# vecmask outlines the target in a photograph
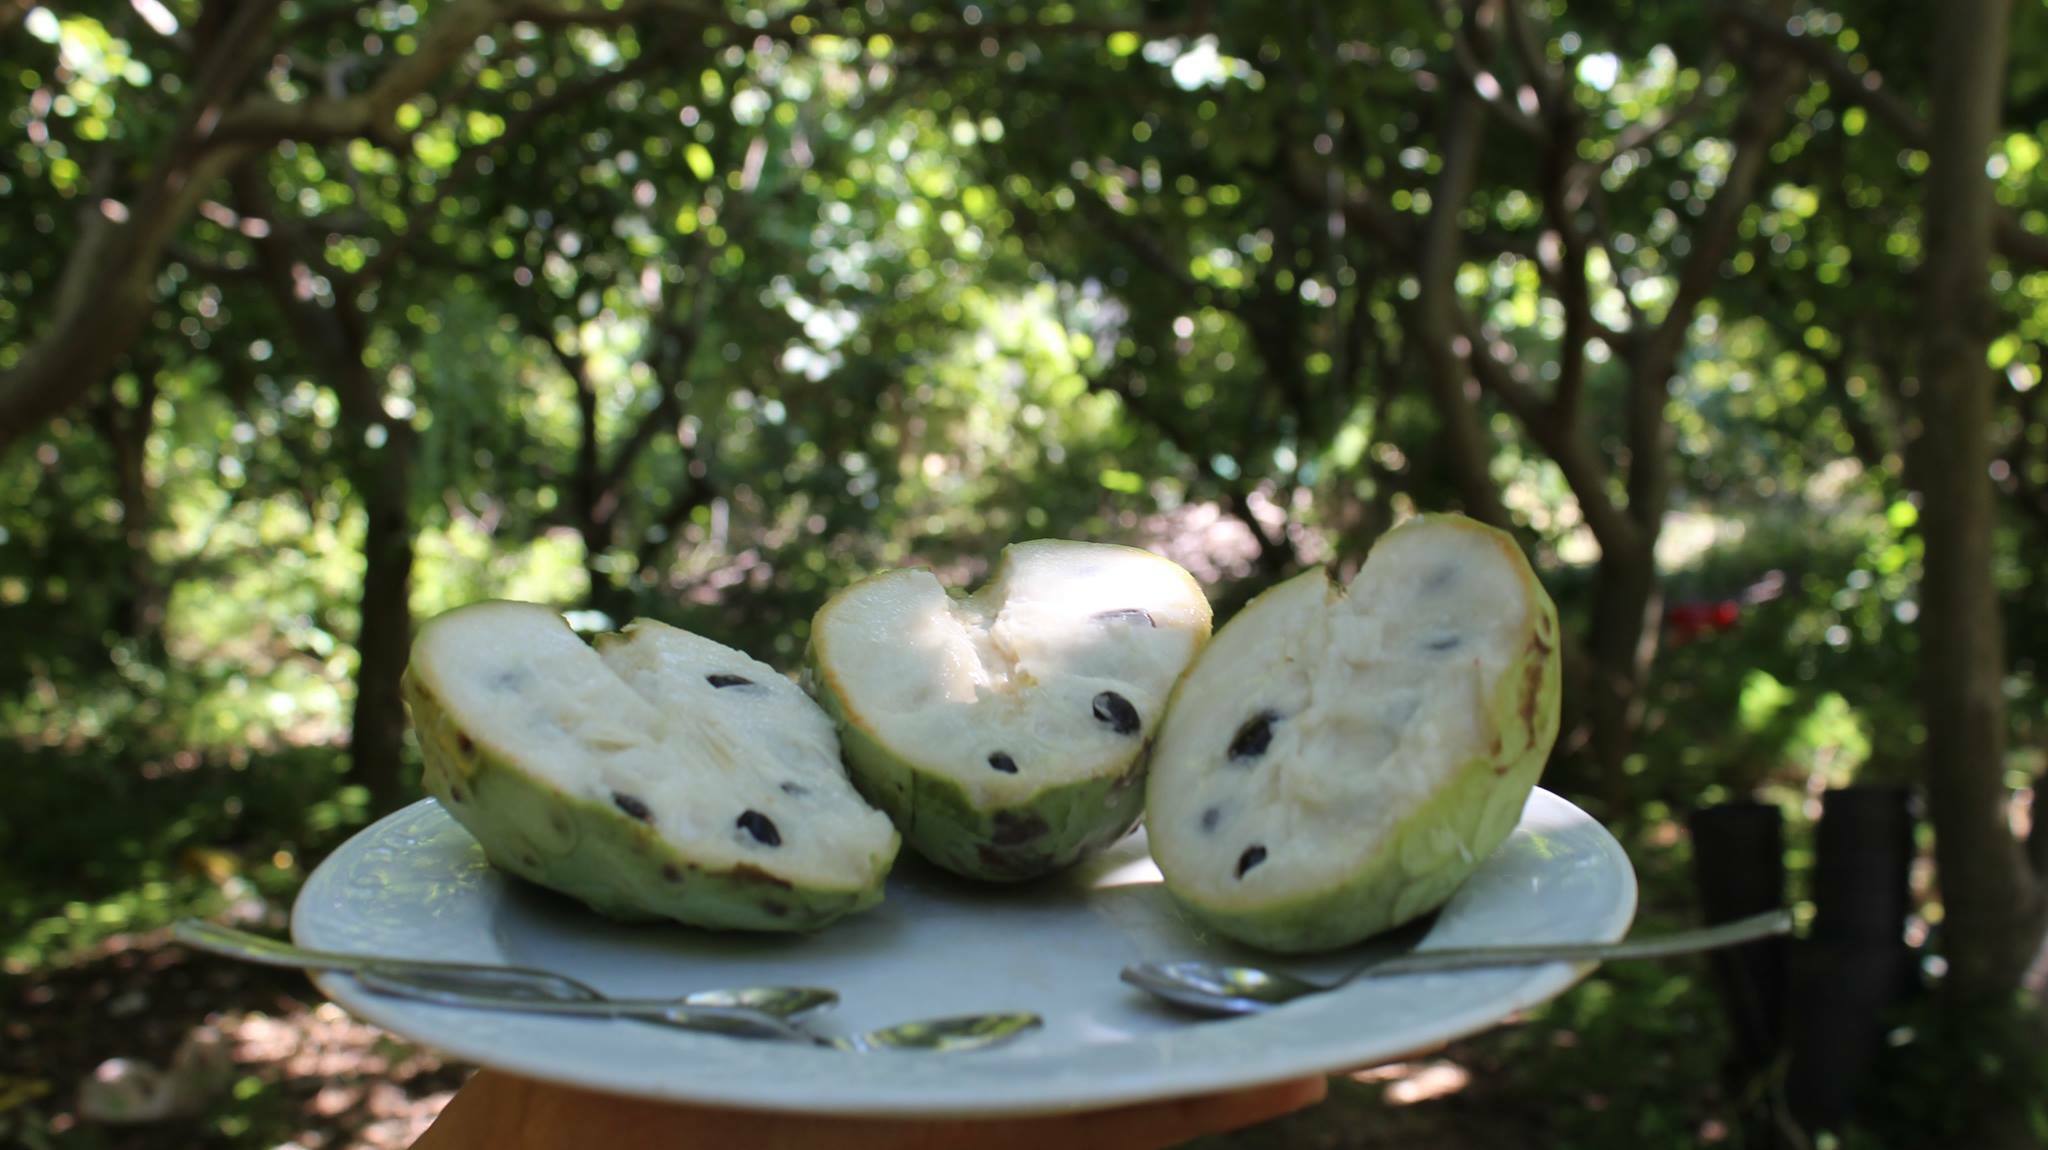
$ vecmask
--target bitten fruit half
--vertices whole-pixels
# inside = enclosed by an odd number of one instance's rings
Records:
[[[587,646],[552,609],[520,602],[485,602],[447,612],[421,628],[403,686],[424,754],[426,788],[476,837],[493,865],[622,919],[667,918],[705,928],[808,931],[879,902],[900,840],[886,817],[865,804],[844,775],[832,723],[794,682],[741,652],[682,630],[644,619]]]
[[[1307,952],[1344,946],[1438,908],[1513,829],[1557,735],[1560,676],[1555,608],[1511,537],[1461,516],[1416,519],[1383,536],[1347,589],[1314,570],[1264,592],[1221,630],[1179,687],[1155,754],[1146,816],[1151,851],[1170,890],[1195,916],[1226,936],[1279,952]]]
[[[1142,813],[1147,758],[1172,688],[1210,633],[1210,606],[1190,574],[1168,559],[1124,546],[1041,540],[1007,547],[992,579],[974,595],[952,596],[927,569],[901,569],[870,577],[833,597],[815,617],[811,639],[812,687],[839,725],[847,763],[861,792],[890,815],[913,849],[939,866],[972,878],[1017,881],[1053,872],[1125,835]]]

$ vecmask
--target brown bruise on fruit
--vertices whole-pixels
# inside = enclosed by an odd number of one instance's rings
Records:
[[[1518,716],[1525,725],[1534,726],[1550,645],[1539,635],[1531,644],[1531,656],[1523,672],[1523,688],[1519,702]]]
[[[1050,832],[1050,826],[1044,817],[1034,812],[1021,814],[1015,811],[1005,810],[996,812],[993,818],[992,843],[999,847],[1012,847],[1022,845],[1043,837]]]
[[[1029,878],[1036,877],[1054,869],[1053,861],[1039,852],[1014,850],[984,843],[977,846],[977,856],[985,868],[992,873],[1009,878]]]

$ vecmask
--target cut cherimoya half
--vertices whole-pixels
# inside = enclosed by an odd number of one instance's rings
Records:
[[[1344,946],[1439,907],[1514,827],[1557,735],[1560,677],[1555,608],[1511,538],[1460,516],[1428,516],[1383,536],[1347,590],[1316,569],[1262,593],[1218,633],[1176,694],[1152,767],[1147,816],[1151,850],[1169,888],[1194,914],[1224,934],[1274,951],[1301,952]]]
[[[404,686],[423,751],[426,787],[480,842],[493,865],[624,919],[666,918],[718,929],[810,930],[878,902],[900,840],[887,819],[864,803],[845,776],[831,722],[795,683],[747,655],[685,631],[643,619],[588,646],[554,611],[533,604],[487,601],[443,614],[424,626],[415,643]]]
[[[1172,561],[1131,547],[1040,540],[1007,547],[994,577],[974,595],[951,596],[929,570],[907,568],[873,576],[837,594],[818,612],[811,635],[812,686],[839,724],[848,764],[861,791],[891,816],[912,846],[931,862],[968,877],[1011,882],[1050,873],[1125,835],[1141,815],[1147,755],[1173,686],[1210,633],[1210,609],[1193,577]]]

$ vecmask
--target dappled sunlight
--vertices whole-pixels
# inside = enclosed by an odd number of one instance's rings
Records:
[[[399,680],[423,620],[487,597],[542,602],[586,630],[650,616],[798,672],[826,598],[874,572],[916,564],[969,588],[1014,541],[1061,537],[1150,548],[1199,580],[1220,623],[1279,581],[1322,564],[1348,578],[1386,530],[1414,515],[1458,510],[1509,529],[1557,604],[1561,734],[1543,779],[1625,840],[1650,927],[1696,924],[1712,879],[1699,814],[1757,802],[1783,829],[1784,890],[1803,926],[1826,926],[1820,817],[1847,788],[1912,787],[1902,891],[1886,892],[1922,987],[2005,1001],[2048,969],[2002,908],[2036,899],[2048,741],[2048,155],[2039,133],[2043,7],[2015,4],[2007,37],[1911,5],[1298,5],[937,3],[204,3],[200,0],[7,7],[0,255],[0,1142],[318,1150],[403,1144],[461,1073],[318,1002],[302,979],[187,959],[161,937],[190,914],[281,930],[306,875],[352,832],[424,792]],[[1240,1136],[1243,1147],[1744,1144],[1797,1053],[1752,1051],[1715,963],[1610,966],[1503,1029],[1355,1077],[1320,1115]],[[1904,995],[1890,1007],[1925,1013],[1879,1054],[1842,1137],[1962,1145],[1994,1103],[2048,1095],[2048,1066],[1983,1021],[1939,1026],[1952,994]],[[106,1105],[138,1104],[191,1036],[228,1043],[233,1069],[205,1117],[123,1128],[84,1121],[72,1088],[99,1081]],[[1142,859],[1099,876],[1100,891],[1160,882]],[[1998,897],[1942,897],[1938,863]]]
[[[93,1146],[238,1145],[257,1139],[263,1147],[295,1145],[311,1150],[397,1150],[410,1144],[444,1105],[466,1072],[317,1001],[302,976],[189,956],[154,933],[112,938],[73,965],[50,969],[17,1000],[0,984],[0,1099],[0,1131],[35,1132],[90,1139]],[[6,1055],[25,1047],[41,1051],[35,1063],[22,1064]]]
[[[1434,1060],[1426,1062],[1402,1062],[1354,1073],[1352,1079],[1361,1083],[1384,1084],[1382,1096],[1389,1105],[1408,1106],[1447,1098],[1464,1090],[1472,1081],[1471,1073],[1456,1061]]]

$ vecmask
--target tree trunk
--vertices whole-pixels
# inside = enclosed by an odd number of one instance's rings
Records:
[[[167,597],[150,546],[153,523],[153,500],[146,473],[148,443],[152,434],[157,387],[156,366],[148,361],[135,363],[137,399],[130,407],[111,394],[93,408],[93,422],[112,453],[117,497],[121,506],[121,524],[126,582],[123,597],[115,606],[114,628],[135,644],[137,656],[155,666],[164,662],[162,630]]]
[[[1983,166],[2000,119],[2006,65],[2009,0],[1960,0],[1944,9],[1933,49],[1930,168],[1924,212],[1927,258],[1922,270],[1924,351],[1918,398],[1923,436],[1917,461],[1924,494],[1921,521],[1925,552],[1920,618],[1922,703],[1927,731],[1926,783],[1936,840],[1951,993],[1965,1001],[1997,1001],[2013,994],[2042,933],[2041,887],[2007,821],[2003,637],[1994,565],[1995,492],[1988,475],[1993,377],[1985,365],[1991,313],[1986,291],[1996,203]]]
[[[600,466],[600,433],[597,423],[597,396],[580,356],[575,358],[572,371],[579,422],[579,439],[573,481],[573,495],[578,531],[583,543],[587,608],[611,614],[618,597],[613,583],[602,565],[613,540]]]
[[[384,408],[384,385],[364,361],[368,321],[351,291],[344,288],[326,305],[299,286],[300,253],[312,247],[286,214],[273,212],[261,171],[247,164],[231,175],[239,207],[245,216],[269,217],[270,229],[255,244],[262,281],[293,330],[301,354],[337,398],[342,457],[349,481],[365,511],[364,576],[359,598],[357,693],[351,720],[351,778],[369,791],[374,811],[391,810],[405,794],[402,748],[407,721],[400,688],[410,649],[410,578],[414,557],[410,502],[417,431],[410,421],[393,417]]]
[[[1590,742],[1600,790],[1609,818],[1624,818],[1631,809],[1625,764],[1643,713],[1644,689],[1655,650],[1661,607],[1661,589],[1655,565],[1653,543],[1645,540],[1611,543],[1603,540],[1596,581],[1596,599],[1591,628],[1586,708]]]
[[[416,434],[409,422],[385,420],[368,425],[385,428],[384,446],[372,449],[361,441],[369,428],[344,426],[357,441],[352,481],[365,508],[364,571],[359,610],[357,692],[351,724],[351,771],[354,779],[370,791],[374,811],[392,810],[404,794],[403,741],[407,720],[399,686],[409,658],[411,636],[410,581],[414,552],[410,507],[410,485]]]
[[[1460,214],[1472,191],[1485,124],[1483,103],[1466,85],[1447,95],[1439,132],[1443,162],[1432,197],[1432,208],[1424,233],[1418,267],[1419,294],[1414,311],[1420,356],[1425,366],[1439,420],[1442,445],[1466,515],[1509,531],[1514,527],[1489,470],[1494,452],[1478,403],[1477,388],[1468,361],[1480,352],[1460,331],[1456,276],[1462,259]]]

